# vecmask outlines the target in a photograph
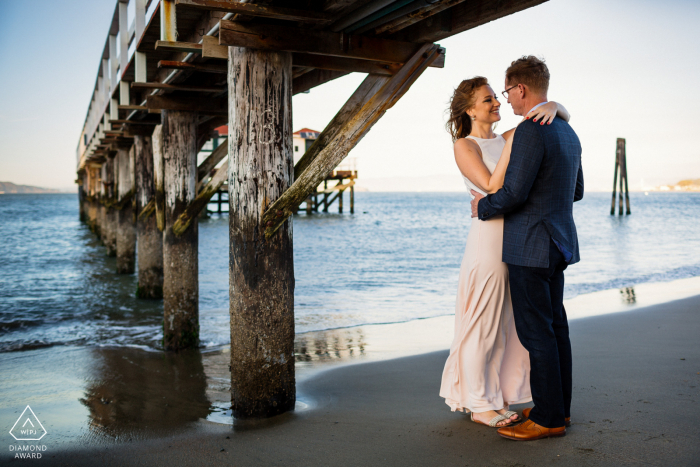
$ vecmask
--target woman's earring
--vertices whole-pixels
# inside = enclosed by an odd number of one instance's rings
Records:
[[[471,116],[471,120],[474,121],[476,120],[476,117],[475,116]]]

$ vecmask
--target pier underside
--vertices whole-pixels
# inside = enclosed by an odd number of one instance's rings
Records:
[[[78,177],[82,216],[103,240],[109,254],[116,254],[118,273],[134,273],[135,241],[138,245],[139,298],[164,298],[164,349],[177,350],[199,345],[198,298],[198,216],[226,183],[230,216],[229,278],[230,287],[232,398],[235,417],[268,417],[294,408],[294,284],[292,216],[304,202],[308,212],[318,208],[320,195],[325,209],[338,197],[342,213],[342,191],[350,189],[353,212],[352,173],[347,184],[328,188],[327,181],[341,162],[387,110],[391,109],[428,67],[445,67],[446,50],[434,42],[541,3],[546,0],[277,0],[242,3],[226,0],[119,0],[101,59],[92,102],[78,144]],[[292,96],[353,72],[368,75],[295,166],[292,155]],[[217,127],[228,124],[228,140],[197,165],[197,155]]]

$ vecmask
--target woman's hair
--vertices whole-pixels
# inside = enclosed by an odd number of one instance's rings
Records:
[[[456,88],[450,101],[449,110],[449,117],[445,127],[451,135],[453,143],[458,139],[470,135],[472,124],[471,118],[466,114],[466,110],[472,107],[475,103],[475,93],[477,89],[484,85],[488,85],[488,80],[480,76],[462,81]]]

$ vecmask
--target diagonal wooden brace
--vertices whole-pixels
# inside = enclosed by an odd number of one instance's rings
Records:
[[[212,178],[202,189],[196,198],[187,206],[185,211],[180,215],[173,225],[173,232],[176,236],[180,236],[185,232],[201,210],[205,208],[211,198],[228,178],[228,161],[227,159],[217,171]]]
[[[295,181],[276,201],[269,206],[262,218],[262,226],[265,230],[265,237],[269,239],[308,196],[341,161],[388,109],[392,107],[431,63],[435,61],[443,50],[438,45],[429,43],[422,46],[403,66],[393,77],[369,75],[298,163],[295,167]]]
[[[227,138],[225,138],[199,166],[197,169],[197,177],[198,185],[202,183],[203,179],[214,169],[216,165],[228,155],[228,147]]]

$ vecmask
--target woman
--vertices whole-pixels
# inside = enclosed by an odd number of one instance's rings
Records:
[[[507,265],[502,262],[503,220],[502,216],[483,222],[473,217],[460,270],[455,317],[455,335],[443,373],[440,394],[453,411],[471,412],[472,421],[494,427],[507,426],[519,420],[518,414],[509,410],[507,406],[531,401],[529,378],[530,367],[528,353],[521,344],[516,333],[509,289]],[[455,91],[450,104],[450,117],[446,125],[453,138],[455,159],[467,187],[483,194],[493,193],[502,187],[510,155],[515,128],[498,135],[493,132],[492,125],[501,119],[499,112],[500,103],[485,77],[476,77],[462,82]],[[570,117],[562,105],[549,101],[530,112],[526,117],[542,124],[550,123],[556,115],[568,121]]]

